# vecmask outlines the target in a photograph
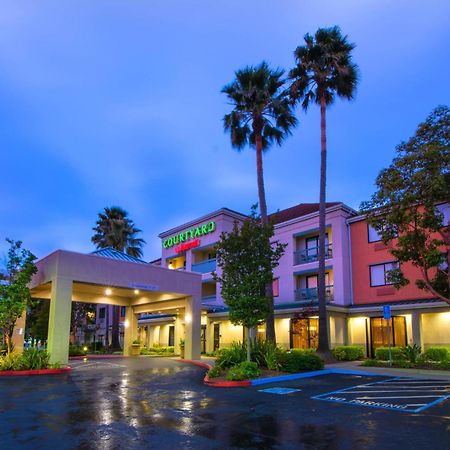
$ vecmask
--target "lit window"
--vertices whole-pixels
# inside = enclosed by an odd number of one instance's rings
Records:
[[[387,263],[370,266],[370,285],[373,287],[377,286],[381,286],[393,284],[392,282],[388,280],[388,273],[392,270],[399,268],[399,262],[391,262]]]
[[[273,295],[274,297],[278,297],[279,295],[279,279],[277,278],[275,279],[274,279],[272,284],[273,290]]]

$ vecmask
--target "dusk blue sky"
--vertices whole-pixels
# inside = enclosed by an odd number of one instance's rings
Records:
[[[94,250],[90,240],[98,212],[105,206],[118,205],[126,209],[143,233],[147,261],[161,256],[158,233],[225,206],[246,213],[257,200],[255,153],[249,148],[240,153],[231,148],[229,136],[223,133],[222,116],[231,109],[220,89],[233,80],[234,70],[266,60],[274,67],[292,68],[294,48],[303,43],[304,33],[338,24],[357,46],[353,55],[362,75],[354,102],[339,101],[328,111],[328,200],[342,201],[355,209],[373,193],[375,176],[393,159],[395,146],[413,134],[416,127],[438,104],[449,104],[450,42],[449,1],[385,0],[322,1],[314,0],[131,0],[41,1],[2,0],[0,6],[0,146],[1,158],[0,195],[0,256],[6,252],[6,236],[21,241],[39,257],[59,248],[83,252]],[[318,202],[320,128],[318,108],[313,106],[307,115],[298,110],[300,125],[281,148],[274,147],[264,156],[265,180],[269,212],[304,202]]]

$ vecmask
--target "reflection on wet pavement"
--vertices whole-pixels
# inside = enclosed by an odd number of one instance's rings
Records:
[[[255,389],[215,389],[204,386],[201,381],[204,369],[179,363],[170,359],[131,358],[111,362],[77,362],[70,375],[38,377],[17,377],[0,380],[0,425],[5,449],[25,448],[92,449],[176,448],[181,449],[236,448],[291,449],[392,448],[411,440],[410,448],[446,448],[446,441],[438,438],[445,436],[447,421],[440,415],[410,415],[387,411],[370,411],[311,400],[311,396],[328,390],[338,383],[340,388],[357,384],[355,379],[341,377],[304,380],[293,386],[303,391],[281,396],[260,393]],[[443,404],[437,412],[450,414]]]

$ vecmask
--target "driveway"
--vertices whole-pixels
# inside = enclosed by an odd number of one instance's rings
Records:
[[[379,377],[339,375],[328,375],[292,382],[276,383],[276,387],[294,388],[292,393],[282,395],[259,391],[272,386],[231,389],[210,388],[202,384],[204,369],[167,358],[141,358],[72,362],[73,371],[68,375],[24,377],[3,377],[0,381],[0,448],[7,449],[194,449],[258,448],[269,449],[374,449],[378,448],[447,449],[450,441],[449,427],[450,401],[444,401],[420,413],[413,413],[322,401],[311,397],[383,379]]]

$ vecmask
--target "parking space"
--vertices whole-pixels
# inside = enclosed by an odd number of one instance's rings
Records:
[[[379,408],[408,412],[413,413],[418,413],[450,398],[450,382],[444,381],[425,379],[414,379],[408,378],[397,377],[390,379],[376,382],[360,384],[352,387],[337,390],[312,397],[313,399],[346,404]]]

